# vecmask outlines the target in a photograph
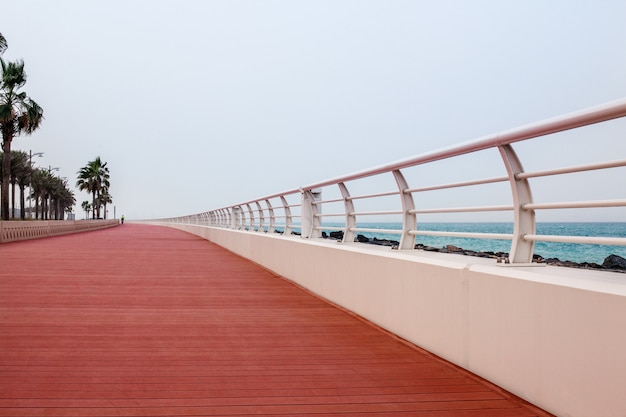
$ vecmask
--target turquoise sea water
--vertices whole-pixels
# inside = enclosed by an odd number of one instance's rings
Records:
[[[615,246],[562,243],[536,242],[534,253],[545,258],[557,258],[563,261],[602,263],[607,256],[614,254],[626,258],[626,246]],[[537,223],[537,234],[544,235],[626,237],[626,222],[612,223]],[[507,240],[501,240],[446,237],[416,236],[416,243],[421,243],[428,246],[441,247],[452,245],[473,251],[510,252],[511,242]],[[420,223],[418,226],[419,230],[484,233],[500,233],[509,234],[513,232],[513,223]],[[401,223],[360,223],[356,227],[375,229],[401,229]],[[364,232],[358,233],[371,238],[399,240],[399,235],[395,234]],[[343,226],[333,224],[331,226]]]

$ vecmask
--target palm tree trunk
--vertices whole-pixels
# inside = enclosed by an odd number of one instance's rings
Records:
[[[20,216],[21,220],[25,220],[25,186],[20,185],[20,202],[21,212]]]
[[[97,218],[100,219],[101,212],[100,197],[100,193],[98,189],[97,191],[97,199],[98,203],[97,210]]]
[[[16,184],[14,180],[10,180],[11,188],[11,218],[15,219],[16,215],[16,207],[15,209],[16,203],[15,205]]]
[[[92,192],[92,219],[95,219],[96,211],[96,192],[95,188]]]
[[[9,220],[9,181],[10,175],[11,153],[11,141],[13,137],[13,127],[12,123],[7,123],[2,129],[3,142],[2,146],[3,152],[2,177],[1,192],[1,206],[0,215],[3,220]]]

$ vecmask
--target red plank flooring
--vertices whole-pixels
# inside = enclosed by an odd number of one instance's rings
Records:
[[[0,415],[5,416],[339,416],[400,416],[509,417],[546,416],[550,415],[428,353],[407,344],[260,267],[198,237],[168,228],[128,224],[113,229],[0,245]]]

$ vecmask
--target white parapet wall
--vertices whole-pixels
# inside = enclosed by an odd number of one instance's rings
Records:
[[[163,224],[198,235],[250,260],[347,309],[415,344],[494,383],[528,401],[558,416],[579,417],[626,417],[624,390],[626,386],[626,274],[545,266],[507,266],[490,259],[418,251],[407,252],[360,244],[342,244],[320,239],[285,238],[277,235],[180,224]]]
[[[54,220],[52,221],[0,221],[0,243],[4,243],[16,241],[34,239],[53,236],[112,227],[119,224],[119,220],[87,220],[73,221],[75,220],[61,221]]]

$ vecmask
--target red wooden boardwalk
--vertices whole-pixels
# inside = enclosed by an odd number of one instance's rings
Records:
[[[1,245],[0,254],[0,416],[287,416],[450,416],[503,417],[548,415],[503,391],[419,349],[414,348],[359,319],[327,303],[250,262],[197,237],[167,228],[129,224],[107,230]]]

